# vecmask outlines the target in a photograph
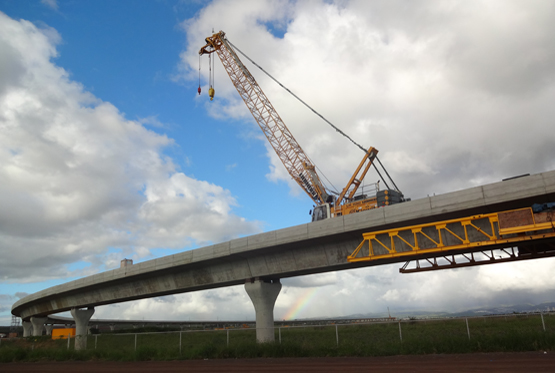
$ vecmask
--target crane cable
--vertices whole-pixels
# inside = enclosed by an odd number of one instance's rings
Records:
[[[215,59],[216,61],[215,55],[213,59],[212,57],[212,81],[211,85],[214,90],[215,88]]]
[[[212,79],[213,81],[212,72],[212,55],[210,54],[208,55],[209,59],[209,88],[212,88]]]
[[[198,93],[200,96],[201,92],[201,55],[199,55],[199,82]]]
[[[271,75],[244,53],[233,44],[226,38],[225,40],[236,50],[258,68],[294,97],[327,123],[338,132],[359,148],[364,152],[367,153],[367,149],[362,146],[356,142],[350,137],[324,117],[301,99]],[[400,192],[400,191],[387,171],[377,156],[376,155],[376,159],[385,172],[389,179],[393,184],[396,190]],[[373,165],[377,172],[380,177],[384,182],[387,188],[390,189],[385,180],[380,173],[378,169],[374,163]]]
[[[209,54],[209,89],[208,91],[211,102],[212,101],[214,97],[215,92],[214,85],[214,74],[215,70],[214,66],[215,60],[215,56],[213,59],[212,54]]]

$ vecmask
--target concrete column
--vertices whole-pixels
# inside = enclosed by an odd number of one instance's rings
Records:
[[[42,336],[42,332],[44,327],[44,325],[47,319],[47,317],[31,317],[30,320],[32,324],[33,328],[33,336]]]
[[[23,331],[23,337],[28,337],[32,335],[32,323],[29,321],[22,321]]]
[[[94,307],[90,307],[87,309],[81,309],[75,308],[71,309],[71,313],[74,319],[76,327],[75,350],[79,350],[86,349],[87,345],[88,323],[90,319],[94,313]]]
[[[282,286],[279,280],[273,280],[273,282],[265,282],[257,279],[253,282],[249,282],[245,283],[245,289],[254,305],[256,317],[256,330],[257,342],[261,343],[274,342],[275,340],[274,329],[274,318],[273,311],[276,300]]]
[[[50,336],[52,335],[52,331],[54,326],[53,324],[46,324],[45,327],[46,331],[46,335]]]

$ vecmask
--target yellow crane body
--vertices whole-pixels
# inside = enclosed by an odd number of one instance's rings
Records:
[[[314,165],[298,143],[254,78],[225,37],[225,33],[221,31],[205,39],[207,44],[199,50],[199,55],[216,53],[236,89],[259,126],[290,175],[301,187],[317,205],[314,211],[318,208],[324,208],[325,212],[313,213],[313,220],[345,215],[378,207],[378,202],[375,196],[355,195],[358,189],[376,157],[378,150],[372,147],[369,148],[347,185],[340,193],[334,193],[327,190],[324,186],[318,174]]]

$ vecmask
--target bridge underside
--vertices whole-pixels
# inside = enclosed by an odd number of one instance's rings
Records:
[[[393,263],[406,262],[408,257],[387,257],[365,262],[349,262],[347,258],[359,244],[363,233],[371,231],[406,227],[412,225],[531,206],[535,203],[555,201],[555,170],[545,173],[413,201],[359,213],[241,238],[101,273],[49,288],[21,299],[12,306],[12,314],[27,320],[33,316],[45,316],[77,308],[83,308],[179,293],[243,284],[256,278],[266,282],[288,277]],[[421,259],[450,255],[440,252],[431,254],[423,253],[414,258]],[[521,247],[518,257],[525,257],[524,250],[520,243],[505,247]],[[532,249],[528,249],[533,257]]]
[[[550,258],[555,256],[555,240],[552,239],[539,242],[521,244],[516,247],[504,247],[483,249],[475,251],[470,251],[455,252],[448,255],[438,255],[429,257],[410,259],[399,269],[399,273],[412,273],[466,267],[492,264],[510,262],[534,259]]]

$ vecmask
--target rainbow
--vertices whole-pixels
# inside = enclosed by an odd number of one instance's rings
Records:
[[[298,315],[303,311],[318,292],[319,288],[312,288],[307,290],[293,306],[289,309],[284,317],[284,320],[292,320],[298,318]]]

